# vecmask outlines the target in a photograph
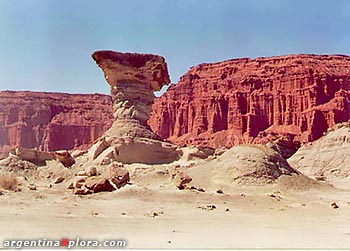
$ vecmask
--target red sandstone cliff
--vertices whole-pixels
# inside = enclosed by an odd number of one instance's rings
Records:
[[[247,59],[249,58],[235,59],[217,63],[203,64],[193,67],[184,75],[176,85],[171,85],[164,95],[157,99],[153,107],[153,113],[149,122],[153,130],[162,137],[176,143],[190,143],[214,146],[231,146],[237,143],[260,141],[268,134],[283,135],[287,134],[297,141],[304,142],[312,141],[318,138],[330,127],[336,123],[350,120],[350,57],[341,55],[290,55],[267,58]]]
[[[112,101],[110,96],[98,94],[73,94],[51,93],[25,92],[3,91],[0,94],[0,155],[5,155],[10,148],[18,146],[29,148],[35,148],[40,150],[51,151],[62,149],[83,149],[88,147],[95,140],[99,137],[111,126],[113,119]]]

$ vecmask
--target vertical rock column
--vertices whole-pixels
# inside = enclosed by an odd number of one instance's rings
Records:
[[[107,82],[110,86],[111,91],[111,95],[114,101],[114,122],[111,128],[104,135],[123,137],[125,136],[154,139],[161,139],[154,133],[153,133],[147,123],[151,111],[154,98],[153,92],[161,89],[163,85],[170,83],[166,62],[164,58],[160,56],[150,54],[122,53],[111,51],[98,51],[93,53],[92,57],[103,71]]]

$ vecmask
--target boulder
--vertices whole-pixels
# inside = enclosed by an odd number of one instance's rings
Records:
[[[65,167],[70,167],[75,164],[75,160],[72,156],[68,151],[62,150],[64,151],[56,151],[54,154],[55,157],[57,161],[61,162]]]
[[[114,169],[110,178],[110,181],[115,185],[117,189],[119,189],[127,184],[130,180],[130,176],[128,171],[124,168],[116,168],[118,169]]]
[[[105,178],[101,176],[96,176],[94,177],[90,177],[86,179],[85,186],[87,188],[95,193],[107,191],[110,192],[115,190],[115,188],[108,179]]]

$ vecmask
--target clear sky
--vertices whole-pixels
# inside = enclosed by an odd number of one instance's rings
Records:
[[[333,54],[350,54],[350,0],[188,0],[18,0],[0,0],[0,90],[18,90],[51,91],[78,93],[108,93],[109,89],[102,72],[91,58],[92,51],[104,49],[126,52],[139,52],[160,54],[166,58],[172,82],[176,82],[192,66],[205,62],[215,62],[233,58],[267,56],[300,53]]]

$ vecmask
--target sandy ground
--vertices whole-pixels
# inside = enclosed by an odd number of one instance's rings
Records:
[[[312,189],[308,191],[274,191],[275,187],[254,188],[232,191],[228,194],[192,191],[182,191],[166,188],[148,189],[141,186],[129,185],[117,191],[83,196],[76,196],[66,189],[63,183],[50,188],[38,185],[38,191],[32,191],[25,189],[21,192],[5,192],[0,198],[0,234],[2,241],[6,239],[44,238],[49,239],[73,238],[90,239],[127,239],[129,248],[350,248],[350,200],[349,191],[337,189]],[[336,210],[329,204],[335,201],[340,206]],[[270,197],[271,192],[279,196]],[[215,205],[215,209],[211,209],[208,205]]]

